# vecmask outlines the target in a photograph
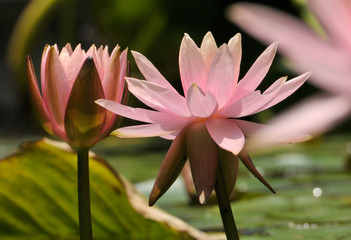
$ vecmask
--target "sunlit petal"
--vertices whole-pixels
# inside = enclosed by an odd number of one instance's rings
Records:
[[[234,80],[236,84],[238,81],[240,70],[240,66],[242,54],[241,38],[241,34],[239,33],[236,34],[236,35],[229,40],[228,45],[230,49],[232,57],[233,57],[234,71]]]
[[[241,151],[243,147],[245,142],[245,138],[243,133],[240,128],[236,125],[234,121],[230,119],[226,119],[214,118],[215,119],[210,119],[206,121],[206,126],[208,131],[212,138],[217,144],[220,147],[236,155]]]
[[[211,32],[207,32],[203,39],[202,44],[201,42],[200,50],[203,57],[204,62],[206,66],[207,71],[208,71],[210,67],[216,53],[218,49],[214,38]]]
[[[166,128],[158,124],[145,124],[143,125],[139,125],[120,128],[112,132],[111,135],[114,135],[123,138],[135,138],[154,137],[159,136],[168,135],[176,131],[176,129]]]
[[[276,53],[277,47],[277,42],[269,46],[257,59],[246,74],[245,75],[239,82],[237,86],[237,97],[242,96],[249,92],[254,91],[259,85],[262,81],[263,79],[266,75],[272,63]]]
[[[133,51],[131,51],[132,54],[140,71],[143,75],[147,81],[153,82],[171,90],[175,92],[177,91],[173,88],[173,87],[162,75],[150,61],[143,55],[137,52]]]
[[[189,36],[190,35],[185,34],[181,43],[179,57],[179,64],[180,74],[184,93],[187,97],[188,89],[194,84],[198,85],[202,89],[206,89],[207,73],[206,66],[199,48],[198,48],[194,42]]]
[[[132,78],[126,78],[128,82],[128,86],[133,90],[133,94],[140,99],[144,99],[148,102],[151,102],[153,106],[158,106],[162,107],[160,110],[171,112],[178,115],[187,117],[190,116],[190,112],[189,112],[187,107],[185,98],[178,93],[173,91],[169,89],[154,83],[146,81],[142,81]]]
[[[45,67],[45,72],[44,79],[42,79],[42,89],[43,99],[49,112],[51,116],[53,116],[57,123],[60,128],[63,129],[64,121],[64,114],[69,95],[70,89],[67,78],[60,61],[56,49],[53,47],[51,47],[48,53],[47,59]]]
[[[234,66],[233,59],[230,50],[227,44],[223,44],[219,49],[215,55],[209,70],[207,81],[207,91],[211,92],[216,98],[218,103],[218,107],[220,108],[226,104],[227,100],[230,96],[231,92],[232,92],[236,85],[236,81],[234,79]]]
[[[205,118],[210,116],[217,111],[218,107],[218,105],[215,97],[209,92],[206,95],[197,85],[193,84],[189,89],[188,91],[187,102],[188,108],[192,115],[198,117]]]

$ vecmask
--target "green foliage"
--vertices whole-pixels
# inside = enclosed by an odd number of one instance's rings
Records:
[[[45,141],[24,143],[20,150],[0,162],[0,239],[22,240],[27,239],[78,239],[79,233],[78,225],[76,155],[72,152],[56,147]],[[95,157],[90,159],[92,218],[94,239],[194,239],[186,233],[177,231],[166,224],[145,218],[131,206],[125,188],[118,175],[101,159]]]

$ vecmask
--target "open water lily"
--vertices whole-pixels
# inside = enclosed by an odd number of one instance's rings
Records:
[[[218,48],[210,31],[204,36],[200,49],[186,33],[180,47],[179,63],[181,80],[185,97],[180,95],[149,61],[140,53],[132,52],[135,60],[146,81],[127,77],[129,91],[141,101],[156,111],[129,107],[116,102],[105,99],[97,100],[98,104],[115,113],[125,117],[148,123],[141,125],[125,127],[115,130],[112,134],[121,137],[150,137],[157,136],[174,140],[163,162],[150,196],[149,202],[151,206],[168,189],[178,176],[188,156],[196,190],[200,203],[206,203],[214,188],[219,171],[225,179],[227,194],[231,192],[236,179],[238,164],[238,156],[249,170],[270,189],[273,190],[256,169],[244,149],[245,137],[265,126],[240,119],[264,110],[280,102],[290,95],[302,85],[311,74],[307,73],[287,81],[286,77],[280,78],[262,93],[256,89],[269,70],[277,49],[277,43],[272,43],[258,58],[243,78],[238,82],[242,50],[241,45],[241,35],[237,34],[226,44],[222,45]],[[291,142],[306,139],[308,135],[299,135],[284,139],[277,139],[277,141]]]
[[[184,96],[180,95],[152,64],[140,53],[132,52],[139,69],[147,81],[127,77],[129,91],[141,101],[155,110],[128,107],[117,102],[105,99],[95,101],[107,109],[122,116],[148,123],[141,125],[126,127],[115,130],[112,134],[122,137],[149,137],[158,136],[173,140],[160,169],[149,198],[149,204],[153,205],[168,189],[177,178],[184,166],[188,157],[198,199],[201,204],[206,203],[211,194],[215,190],[227,239],[240,239],[231,209],[228,196],[234,187],[238,171],[239,158],[251,172],[255,176],[273,192],[274,190],[256,169],[248,154],[244,149],[246,137],[264,126],[259,124],[240,119],[264,110],[280,102],[290,95],[302,85],[311,74],[307,73],[288,81],[286,77],[280,78],[262,93],[256,89],[263,79],[268,71],[275,55],[278,43],[272,43],[258,58],[243,78],[238,82],[242,50],[241,45],[241,35],[237,34],[226,44],[222,45],[218,48],[212,35],[210,31],[204,36],[200,49],[186,33],[180,46],[179,63],[180,73]],[[290,136],[284,139],[275,139],[279,141],[298,141],[308,138],[304,133],[297,136]]]

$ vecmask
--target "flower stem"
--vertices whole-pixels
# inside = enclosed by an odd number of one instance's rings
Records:
[[[89,148],[82,148],[77,150],[78,166],[78,200],[79,220],[80,236],[80,240],[92,240],[91,212],[90,207],[90,195],[89,172]]]
[[[223,224],[227,240],[239,240],[239,236],[234,219],[230,203],[228,193],[227,195],[225,183],[222,172],[220,167],[219,166],[219,171],[216,182],[215,189],[217,200],[219,207]]]

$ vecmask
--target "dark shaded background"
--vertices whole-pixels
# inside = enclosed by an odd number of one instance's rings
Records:
[[[188,33],[199,46],[206,31],[212,31],[218,45],[226,42],[238,32],[242,32],[243,54],[241,76],[247,71],[250,66],[265,48],[261,43],[247,35],[232,23],[228,22],[225,16],[225,10],[228,5],[238,1],[214,0],[103,0],[65,0],[61,0],[42,22],[38,30],[34,32],[31,41],[28,45],[27,53],[32,56],[37,73],[40,68],[40,58],[45,44],[53,44],[57,43],[60,49],[69,41],[73,46],[80,42],[86,50],[91,44],[100,45],[108,45],[111,51],[117,42],[123,49],[127,47],[131,50],[139,51],[152,61],[162,74],[181,92],[178,67],[178,56],[180,43],[184,33]],[[0,24],[1,28],[0,39],[0,117],[0,133],[2,137],[43,133],[32,110],[25,86],[25,71],[24,67],[12,72],[6,58],[10,36],[18,18],[29,1],[19,0],[0,0]],[[271,111],[254,117],[257,122],[269,118],[273,112],[277,112],[318,90],[307,84],[286,101],[280,104]],[[273,66],[261,87],[265,88],[280,76],[285,75],[292,77],[296,76],[280,63],[279,56],[274,62]],[[262,3],[298,15],[297,8],[289,1],[272,0],[268,1],[247,1]],[[139,73],[130,54],[129,59],[132,64],[132,76],[140,77]],[[345,124],[334,129],[333,132],[341,132],[347,130]],[[131,98],[130,105],[141,104]],[[123,124],[129,124],[128,120]]]

